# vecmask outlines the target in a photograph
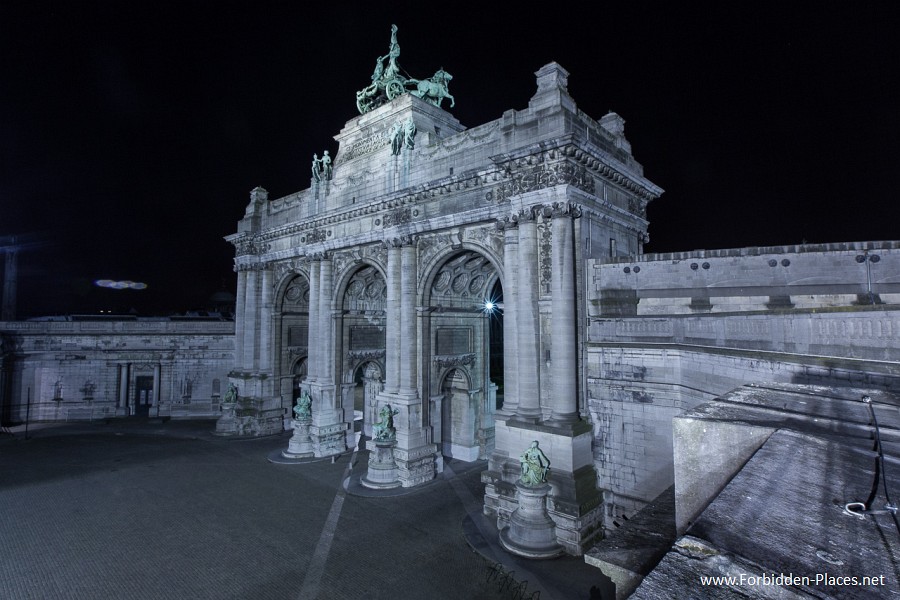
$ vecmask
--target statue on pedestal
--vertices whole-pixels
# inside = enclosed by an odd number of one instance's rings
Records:
[[[313,181],[317,182],[321,182],[321,159],[318,158],[317,154],[314,154],[311,169],[311,173]]]
[[[396,437],[396,431],[394,427],[393,417],[397,414],[399,414],[399,410],[393,409],[389,404],[385,404],[379,412],[379,420],[375,422],[373,432],[375,441],[393,441]]]
[[[327,150],[324,150],[323,156],[320,160],[322,167],[322,176],[324,180],[329,181],[332,179],[332,175],[333,171],[332,166],[332,160]]]
[[[311,419],[311,399],[308,392],[304,391],[299,399],[297,404],[293,409],[296,420],[307,420]]]
[[[223,399],[223,404],[233,404],[237,401],[238,395],[237,386],[233,383],[231,383]]]
[[[546,482],[548,472],[550,463],[547,457],[539,447],[538,441],[533,441],[528,449],[521,455],[520,460],[522,472],[520,480],[523,484],[531,486],[539,485]]]

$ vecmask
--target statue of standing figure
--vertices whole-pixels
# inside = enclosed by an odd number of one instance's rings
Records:
[[[521,455],[520,459],[522,472],[520,480],[524,484],[530,486],[535,486],[546,482],[547,475],[550,463],[548,458],[538,446],[538,441],[533,441],[528,449]]]
[[[412,117],[409,117],[404,124],[404,143],[410,151],[414,149],[415,143],[415,137],[417,132],[417,128]]]
[[[312,162],[311,171],[313,181],[320,182],[324,180],[328,181],[332,179],[333,168],[332,167],[332,160],[327,149],[323,154],[323,158],[318,158],[318,154],[314,154]]]
[[[398,28],[395,24],[391,24],[391,35],[389,51],[387,58],[389,59],[389,63],[384,75],[384,79],[394,79],[399,73],[399,67],[397,63],[397,59],[400,54],[400,49],[397,37]]]
[[[392,155],[399,155],[401,151],[403,143],[403,127],[402,122],[398,121],[393,124],[389,133],[392,151]]]
[[[312,161],[311,172],[313,181],[317,182],[321,182],[321,161],[315,153]]]
[[[326,181],[330,181],[332,178],[332,160],[327,150],[325,150],[322,159],[320,159],[322,166],[322,176]]]

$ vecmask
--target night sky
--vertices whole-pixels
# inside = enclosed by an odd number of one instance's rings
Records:
[[[900,166],[900,11],[891,3],[782,3],[547,3],[542,5],[444,2],[295,3],[1,1],[0,10],[0,235],[20,235],[34,242],[19,261],[19,316],[136,309],[142,314],[167,314],[206,307],[208,297],[223,286],[234,291],[233,248],[221,238],[235,231],[253,187],[263,185],[274,199],[308,187],[311,154],[338,150],[332,137],[356,114],[355,92],[368,84],[377,57],[388,52],[391,22],[399,25],[400,64],[412,76],[425,79],[441,66],[455,76],[449,88],[457,104],[450,112],[469,128],[500,117],[507,108],[524,109],[535,90],[534,71],[555,60],[570,72],[569,89],[579,108],[597,119],[611,109],[626,119],[626,134],[649,179],[667,191],[649,207],[651,241],[647,252],[900,238],[900,200],[894,186]],[[108,290],[92,285],[98,279],[145,281],[146,290]]]

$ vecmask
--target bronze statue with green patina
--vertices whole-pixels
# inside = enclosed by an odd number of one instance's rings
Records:
[[[308,392],[304,391],[298,400],[297,405],[293,408],[295,419],[299,421],[311,419],[311,399]]]
[[[390,404],[386,404],[379,410],[379,419],[374,423],[373,430],[373,436],[376,441],[392,441],[396,439],[396,432],[394,425],[393,417],[399,413],[399,410],[393,409]]]
[[[400,54],[400,48],[397,38],[398,27],[392,24],[389,51],[386,55],[378,57],[369,85],[356,93],[356,101],[359,112],[364,114],[404,94],[408,93],[439,107],[444,98],[449,98],[452,107],[455,103],[453,96],[449,94],[448,85],[453,76],[442,69],[438,70],[433,77],[422,80],[406,77],[397,60]]]
[[[529,486],[536,486],[546,482],[547,476],[550,466],[549,460],[540,448],[538,441],[533,441],[529,447],[520,457],[521,469],[521,473],[520,480],[522,484]]]

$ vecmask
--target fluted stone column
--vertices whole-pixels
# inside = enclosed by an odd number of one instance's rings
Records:
[[[318,318],[319,322],[319,341],[322,359],[319,364],[319,382],[334,383],[334,342],[333,329],[332,304],[333,264],[331,258],[324,258],[320,264],[320,280],[319,293],[320,301]]]
[[[416,248],[414,244],[410,243],[403,246],[401,250],[401,256],[400,333],[399,343],[401,360],[400,365],[400,394],[415,396],[417,392],[417,318],[415,307],[417,272],[417,261]]]
[[[514,222],[507,222],[504,232],[504,281],[505,285],[503,289],[504,301],[503,322],[504,366],[504,398],[503,411],[514,415],[519,405],[518,364],[518,328],[517,324],[518,300],[518,230]]]
[[[319,371],[318,365],[319,359],[319,318],[318,320],[320,301],[319,296],[320,280],[320,262],[317,260],[312,260],[309,266],[309,286],[310,290],[309,297],[308,339],[307,350],[308,354],[307,363],[307,382],[313,382],[317,380]]]
[[[554,207],[552,215],[552,256],[551,291],[552,295],[551,346],[551,421],[559,423],[572,423],[578,421],[577,400],[576,311],[573,219],[570,207],[566,204],[561,204]]]
[[[234,353],[235,367],[240,370],[244,368],[244,357],[243,353],[244,337],[245,306],[246,284],[247,270],[238,270],[237,275],[237,286],[235,316],[235,344]]]
[[[272,316],[273,306],[272,269],[267,267],[262,270],[261,285],[260,320],[259,347],[259,370],[266,372],[270,370],[272,362],[271,360],[273,349],[271,343],[273,321]]]
[[[518,308],[516,316],[517,321],[518,383],[518,398],[517,417],[522,420],[537,422],[541,419],[540,394],[539,311],[538,307],[539,287],[537,267],[537,227],[534,210],[529,209],[520,213],[518,230],[519,236],[518,252],[519,250]]]
[[[400,334],[401,308],[400,304],[401,290],[401,248],[392,240],[388,247],[387,267],[386,330],[386,366],[385,393],[395,393],[399,392],[400,374]]]
[[[247,281],[245,299],[244,338],[244,354],[243,365],[246,370],[256,370],[255,353],[257,341],[258,329],[258,302],[259,298],[258,287],[258,271],[254,268],[247,272]]]

